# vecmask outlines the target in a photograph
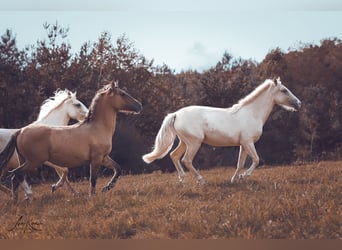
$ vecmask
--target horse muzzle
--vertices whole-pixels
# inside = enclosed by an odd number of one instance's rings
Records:
[[[294,100],[292,103],[293,108],[297,111],[301,108],[301,104],[302,105],[300,100]]]
[[[121,113],[132,114],[140,114],[140,112],[141,112],[143,108],[142,109],[142,104],[139,102],[137,102],[124,109],[120,110]]]

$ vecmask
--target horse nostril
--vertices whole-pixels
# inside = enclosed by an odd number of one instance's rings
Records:
[[[296,104],[299,109],[301,106],[301,101],[298,100]]]

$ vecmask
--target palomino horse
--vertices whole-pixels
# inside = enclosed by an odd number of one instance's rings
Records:
[[[36,168],[46,161],[71,168],[90,163],[90,195],[95,194],[95,189],[98,170],[102,165],[113,170],[114,174],[109,182],[102,190],[104,192],[110,190],[115,184],[118,178],[121,174],[120,166],[109,157],[112,146],[112,139],[115,129],[117,112],[139,113],[142,109],[141,103],[119,88],[116,83],[110,83],[97,92],[91,103],[87,117],[83,122],[70,126],[49,127],[51,126],[33,124],[19,130],[14,134],[2,153],[0,155],[0,162],[2,162],[8,155],[12,153],[15,147],[25,161],[19,167],[12,171],[14,175],[12,179],[12,192],[14,201],[17,201],[17,190],[19,185],[23,180],[23,171]]]
[[[49,98],[44,101],[40,109],[40,112],[37,119],[33,124],[61,125],[67,125],[72,118],[79,121],[84,120],[88,111],[85,105],[76,98],[76,94],[66,89],[67,90],[57,90],[54,96]],[[75,193],[69,182],[67,178],[68,170],[69,169],[60,167],[51,163],[45,164],[54,168],[60,177],[59,183],[53,185],[53,190],[62,185],[65,179],[71,192]],[[4,146],[8,143],[12,134],[18,130],[16,129],[0,129],[0,149],[2,150]],[[19,166],[19,163],[16,151],[9,160],[6,166],[8,168],[15,168]],[[23,188],[28,196],[31,192],[26,181],[23,182]],[[4,186],[0,184],[0,190],[1,190],[7,193],[11,193],[11,190]],[[4,168],[0,170],[0,174],[6,172]]]
[[[143,156],[143,160],[147,163],[150,163],[165,156],[171,150],[176,136],[180,139],[177,148],[170,155],[173,162],[177,169],[180,182],[183,182],[185,174],[179,159],[184,155],[181,162],[195,174],[199,183],[203,183],[203,178],[195,168],[192,163],[194,158],[202,143],[204,143],[214,146],[240,146],[239,157],[236,170],[230,182],[234,182],[239,171],[244,166],[247,155],[251,157],[253,162],[249,169],[245,172],[240,177],[250,176],[254,169],[259,163],[259,159],[254,144],[261,136],[264,124],[269,116],[275,104],[277,104],[288,110],[294,111],[300,108],[301,104],[300,100],[295,96],[283,85],[282,85],[279,78],[274,80],[267,80],[248,95],[230,108],[221,108],[197,106],[189,106],[167,115],[164,120],[155,140],[154,150],[150,153]]]

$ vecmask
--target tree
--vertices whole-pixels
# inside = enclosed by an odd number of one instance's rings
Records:
[[[45,23],[43,26],[47,35],[47,40],[38,40],[36,47],[32,45],[30,59],[26,68],[26,73],[29,81],[34,85],[39,85],[41,94],[44,98],[51,95],[56,89],[64,87],[63,80],[64,82],[64,76],[69,66],[71,56],[70,51],[71,46],[65,41],[69,28],[62,28],[57,22],[53,25]]]
[[[11,128],[14,127],[19,127],[23,125],[23,121],[27,120],[27,113],[30,109],[30,105],[24,105],[24,98],[30,91],[23,85],[23,78],[24,80],[22,69],[24,66],[24,52],[18,50],[16,43],[16,39],[11,30],[7,30],[1,37],[0,46],[0,118],[0,123],[1,127]]]

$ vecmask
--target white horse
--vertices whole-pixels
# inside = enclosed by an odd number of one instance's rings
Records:
[[[88,112],[88,110],[86,106],[76,98],[76,93],[77,92],[73,93],[66,89],[67,90],[57,90],[54,96],[49,98],[43,102],[37,120],[32,124],[61,125],[66,125],[69,123],[70,119],[74,119],[80,121],[84,120]],[[61,167],[48,162],[44,163],[49,166],[54,168],[58,174],[60,179],[56,184],[52,185],[52,190],[55,191],[58,187],[62,186],[65,180],[66,180],[69,188],[72,193],[75,193],[69,182],[67,178],[68,168]],[[0,129],[0,151],[3,149],[10,139],[12,134],[18,130],[16,129]],[[0,175],[4,173],[6,169],[11,168],[15,168],[19,166],[19,162],[17,152],[15,152],[11,157],[8,163],[6,164],[6,168],[0,169]],[[27,198],[32,194],[31,190],[29,186],[25,180],[22,186],[25,191]],[[0,190],[10,194],[11,190],[4,186],[0,184]]]
[[[275,104],[282,106],[287,110],[294,111],[300,108],[301,104],[300,100],[288,89],[280,82],[280,78],[272,80],[268,79],[248,95],[230,108],[220,108],[200,106],[188,106],[166,116],[159,131],[155,140],[154,148],[152,152],[143,156],[143,160],[147,163],[150,163],[157,159],[163,158],[171,149],[173,145],[176,135],[179,139],[179,143],[175,150],[171,152],[170,156],[178,172],[180,182],[184,181],[185,174],[180,161],[183,155],[182,163],[196,175],[198,183],[203,183],[203,178],[193,166],[193,160],[202,143],[204,143],[214,146],[240,146],[239,157],[236,170],[231,180],[232,184],[235,181],[239,171],[244,165],[248,154],[252,159],[252,163],[248,170],[243,173],[240,178],[250,176],[259,163],[259,158],[255,148],[254,144],[261,136],[264,124],[269,116]]]

